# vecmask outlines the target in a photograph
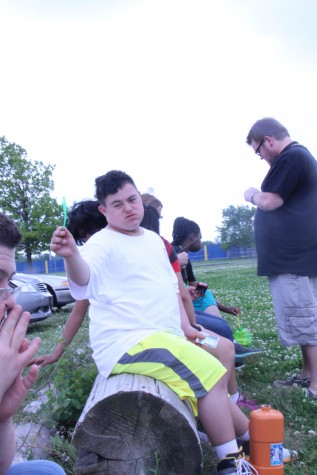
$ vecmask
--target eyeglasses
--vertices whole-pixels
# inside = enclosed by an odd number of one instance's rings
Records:
[[[266,137],[264,137],[259,144],[256,150],[255,149],[255,154],[259,156],[261,156],[260,150],[264,142]]]
[[[20,293],[21,289],[21,287],[17,286],[19,287],[11,288],[0,288],[0,303],[4,302],[9,296],[9,295],[16,296]]]

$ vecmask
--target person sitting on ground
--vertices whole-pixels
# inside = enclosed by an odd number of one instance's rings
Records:
[[[22,238],[20,231],[14,222],[3,213],[0,213],[0,350],[1,354],[0,363],[0,475],[22,475],[28,473],[32,473],[40,475],[65,475],[64,470],[54,462],[46,460],[37,460],[12,464],[16,450],[16,445],[13,416],[37,379],[39,371],[39,367],[33,364],[26,375],[22,374],[37,351],[41,343],[40,338],[34,338],[31,343],[25,337],[30,317],[29,312],[22,312],[22,308],[15,303],[14,296],[18,291],[19,287],[9,287],[9,280],[16,271],[15,258],[15,250]]]
[[[182,268],[182,275],[184,282],[191,294],[194,306],[198,314],[202,311],[206,314],[208,314],[222,318],[220,311],[237,316],[241,314],[240,308],[235,306],[228,306],[224,305],[215,299],[212,293],[208,287],[203,296],[197,289],[197,283],[190,260],[188,259],[187,265]],[[197,223],[183,217],[179,217],[175,219],[173,229],[173,239],[172,244],[177,252],[181,251],[192,252],[196,252],[200,250],[202,246],[201,240],[202,238],[200,229]],[[260,354],[263,350],[252,348],[246,348],[235,342],[236,350],[237,355],[241,358]]]
[[[188,258],[186,266],[182,266],[182,275],[185,284],[191,287],[191,293],[195,309],[214,315],[221,317],[220,311],[237,316],[241,313],[240,308],[235,306],[228,306],[224,305],[218,301],[216,301],[210,289],[207,289],[203,296],[199,293],[196,289],[198,283],[193,272],[192,264]],[[172,244],[177,254],[181,252],[196,252],[200,250],[202,246],[201,239],[202,238],[200,229],[197,223],[183,217],[179,217],[174,220],[173,230],[172,234],[173,238]]]
[[[233,475],[247,465],[242,449],[238,448],[236,436],[245,441],[249,439],[249,420],[227,394],[226,370],[217,359],[185,338],[196,339],[198,331],[186,323],[187,318],[178,291],[177,280],[169,262],[164,244],[159,236],[152,232],[140,227],[144,212],[143,204],[132,178],[123,172],[114,170],[96,179],[96,196],[100,204],[99,208],[109,222],[106,228],[94,234],[82,248],[78,248],[70,232],[61,226],[54,232],[51,243],[51,250],[64,258],[65,266],[74,299],[89,299],[90,339],[94,358],[99,371],[104,377],[120,373],[145,374],[166,383],[180,398],[188,400],[194,412],[199,418],[220,460],[217,467],[217,475]],[[251,466],[245,473],[253,474]],[[169,355],[168,360],[162,359],[162,355]],[[183,368],[179,374],[179,364]],[[150,354],[152,362],[147,361]]]

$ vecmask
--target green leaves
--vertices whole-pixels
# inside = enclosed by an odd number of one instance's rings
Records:
[[[58,364],[58,369],[50,382],[53,388],[47,392],[48,400],[45,406],[47,411],[54,420],[56,425],[60,426],[63,425],[69,429],[74,427],[80,415],[91,390],[94,380],[97,374],[97,370],[90,358],[90,353],[84,355],[78,351],[67,351]]]
[[[1,189],[0,200],[0,209],[14,219],[20,227],[23,237],[23,241],[19,248],[25,253],[30,268],[32,261],[32,255],[48,250],[50,240],[53,232],[56,227],[62,221],[62,209],[55,199],[51,198],[50,193],[54,188],[54,184],[52,176],[55,165],[46,165],[40,161],[30,161],[27,157],[26,151],[20,146],[14,143],[9,143],[4,137],[0,137],[0,185]]]
[[[224,249],[228,249],[232,247],[245,247],[247,248],[254,247],[253,220],[255,212],[255,208],[251,208],[248,206],[234,206],[232,205],[222,210],[222,225],[216,228],[220,235],[221,244]]]

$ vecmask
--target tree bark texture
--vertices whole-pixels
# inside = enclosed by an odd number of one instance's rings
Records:
[[[189,406],[180,400],[176,394],[163,383],[148,377],[137,375],[124,374],[112,376],[106,379],[98,375],[74,432],[73,443],[79,450],[79,458],[77,466],[77,474],[131,475],[198,475],[202,473],[202,453],[195,420]]]

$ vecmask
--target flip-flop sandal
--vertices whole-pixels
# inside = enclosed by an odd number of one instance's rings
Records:
[[[307,388],[306,390],[305,388],[305,392],[307,396],[311,399],[313,399],[317,401],[317,394],[314,394],[311,390]]]
[[[310,378],[301,378],[299,374],[293,374],[292,376],[284,380],[278,380],[273,382],[274,387],[286,387],[297,386],[305,388],[308,388],[310,385]]]

